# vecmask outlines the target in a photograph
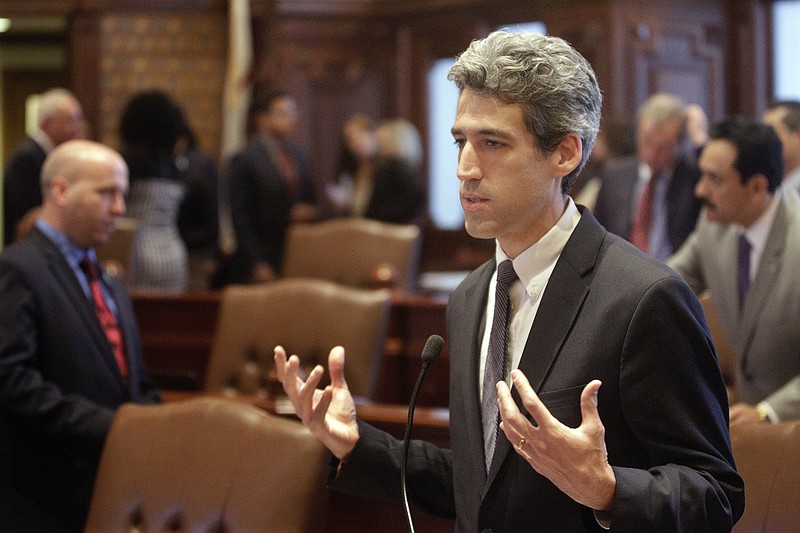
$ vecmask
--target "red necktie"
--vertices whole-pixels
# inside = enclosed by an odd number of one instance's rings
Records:
[[[278,147],[278,162],[280,170],[284,178],[289,194],[290,200],[293,203],[299,200],[300,179],[295,161],[290,149],[285,143],[281,142]]]
[[[635,216],[630,236],[630,242],[645,253],[648,253],[648,245],[649,235],[652,225],[653,210],[652,193],[655,180],[655,175],[646,183],[641,195]]]
[[[86,275],[90,288],[95,311],[102,327],[110,344],[123,379],[127,382],[128,376],[128,368],[124,352],[124,340],[120,329],[117,323],[116,318],[108,306],[101,289],[98,270],[94,263],[86,256],[80,263],[80,267]]]

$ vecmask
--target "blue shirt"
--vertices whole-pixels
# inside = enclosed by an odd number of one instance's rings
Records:
[[[98,265],[97,257],[94,248],[83,249],[76,245],[65,235],[41,219],[37,219],[35,224],[38,229],[50,240],[55,244],[70,267],[78,280],[88,300],[92,299],[90,286],[86,275],[80,267],[80,263],[84,257],[88,257],[95,265]],[[117,307],[115,302],[111,296],[110,291],[105,281],[106,274],[99,266],[97,271],[101,272],[101,286],[104,298],[112,313],[117,314]]]

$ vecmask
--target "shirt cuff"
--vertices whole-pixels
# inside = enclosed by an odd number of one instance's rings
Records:
[[[776,423],[780,422],[780,418],[770,404],[765,401],[761,401],[757,406],[758,408],[762,409],[765,415],[765,421],[771,423]]]
[[[610,530],[611,526],[611,517],[612,513],[609,511],[603,511],[593,510],[594,517],[598,525],[604,530]]]

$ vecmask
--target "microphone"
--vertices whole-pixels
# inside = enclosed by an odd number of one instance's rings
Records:
[[[401,470],[401,484],[403,500],[409,531],[414,533],[414,528],[407,493],[406,475],[407,467],[409,446],[415,406],[417,396],[423,380],[429,366],[436,361],[442,350],[444,345],[444,341],[442,337],[438,335],[431,335],[427,340],[422,352],[422,367],[417,381],[413,390],[408,409],[408,416],[403,444]]]

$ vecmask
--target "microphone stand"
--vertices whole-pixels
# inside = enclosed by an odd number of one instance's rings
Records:
[[[409,403],[408,416],[403,443],[401,469],[401,484],[403,500],[407,521],[410,533],[415,533],[412,517],[407,494],[407,484],[406,480],[408,456],[416,399],[428,368],[438,357],[443,347],[444,341],[441,336],[435,335],[431,335],[428,339],[423,349],[422,356],[423,363]]]

